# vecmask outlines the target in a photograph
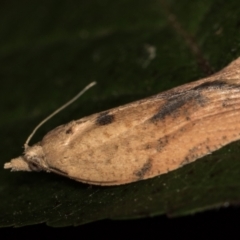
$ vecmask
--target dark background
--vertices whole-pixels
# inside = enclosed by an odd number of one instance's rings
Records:
[[[146,238],[153,239],[157,238],[162,239],[177,239],[181,238],[188,239],[200,239],[204,238],[208,239],[212,238],[215,239],[219,238],[226,239],[239,239],[239,228],[240,212],[239,208],[229,208],[227,209],[215,210],[203,213],[197,214],[193,216],[183,217],[174,219],[170,219],[164,216],[143,219],[133,220],[117,221],[105,220],[76,227],[54,228],[49,227],[44,224],[13,229],[9,228],[1,229],[1,235],[6,239],[22,237],[28,239],[34,237],[34,239],[52,238],[57,239],[63,237],[84,239],[87,238],[99,238],[99,236],[103,236],[108,239],[133,238],[139,238],[141,239]]]
[[[2,111],[0,133],[2,138],[1,147],[1,166],[8,160],[21,154],[24,141],[35,126],[47,115],[69,99],[91,81],[97,81],[98,85],[87,93],[76,103],[44,125],[32,139],[31,143],[37,142],[51,129],[65,122],[149,96],[173,87],[199,79],[219,70],[239,56],[240,4],[236,1],[211,0],[201,1],[138,1],[110,1],[106,0],[78,1],[13,1],[0,2],[0,76],[1,80],[0,101]],[[195,163],[156,179],[117,188],[106,190],[94,187],[92,190],[85,186],[60,177],[46,174],[13,173],[0,169],[0,215],[1,235],[7,238],[12,236],[38,239],[62,236],[74,237],[99,236],[113,237],[139,236],[165,238],[180,237],[193,238],[198,237],[238,235],[240,187],[239,143],[237,142]],[[125,187],[128,192],[123,198],[123,203],[109,196],[113,194],[120,196]],[[152,59],[148,51],[150,45],[156,48],[156,55]],[[48,226],[44,222],[52,226],[64,226],[86,224],[76,227],[53,228]],[[146,202],[145,196],[153,197],[153,203]],[[72,217],[66,219],[62,217],[70,212]],[[61,205],[59,211],[55,211],[55,205]],[[125,220],[99,220],[108,218]],[[90,194],[95,194],[95,199],[90,199]],[[156,186],[162,186],[156,194]],[[139,205],[134,202],[135,198],[139,199]],[[136,208],[136,215],[130,211]],[[18,229],[9,226],[23,226]],[[169,218],[165,214],[178,217]],[[226,202],[231,206],[225,208]],[[106,204],[102,206],[99,202]]]

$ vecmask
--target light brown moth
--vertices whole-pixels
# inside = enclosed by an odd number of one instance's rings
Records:
[[[43,170],[56,173],[81,182],[96,185],[120,185],[154,177],[169,172],[212,152],[233,141],[240,139],[240,57],[221,71],[209,77],[187,84],[172,89],[148,98],[95,114],[80,119],[58,127],[46,134],[42,141],[30,147],[26,142],[24,155],[12,160],[4,165],[4,168],[10,168],[14,171],[38,171]]]

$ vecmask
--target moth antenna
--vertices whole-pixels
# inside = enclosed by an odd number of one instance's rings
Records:
[[[66,103],[56,110],[51,114],[39,123],[34,129],[27,139],[24,145],[24,149],[26,150],[29,146],[28,144],[31,139],[36,132],[41,126],[55,115],[64,109],[75,101],[89,89],[95,85],[96,85],[96,82],[92,82],[89,84],[74,97]]]

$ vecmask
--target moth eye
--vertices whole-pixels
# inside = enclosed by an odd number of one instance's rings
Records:
[[[33,171],[37,171],[38,172],[42,170],[42,168],[40,166],[33,162],[29,162],[28,164],[30,169]]]

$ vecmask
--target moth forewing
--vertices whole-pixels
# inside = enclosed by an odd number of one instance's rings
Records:
[[[240,111],[239,107],[240,93],[240,59],[238,58],[223,70],[207,78],[183,85],[148,98],[80,119],[58,127],[47,134],[39,144],[25,149],[25,155],[19,158],[31,170],[37,170],[41,169],[63,175],[81,182],[99,185],[118,185],[154,177],[178,168],[218,149],[227,144],[240,138]],[[17,167],[12,159],[11,163],[6,163],[5,168],[16,170],[25,170]]]

